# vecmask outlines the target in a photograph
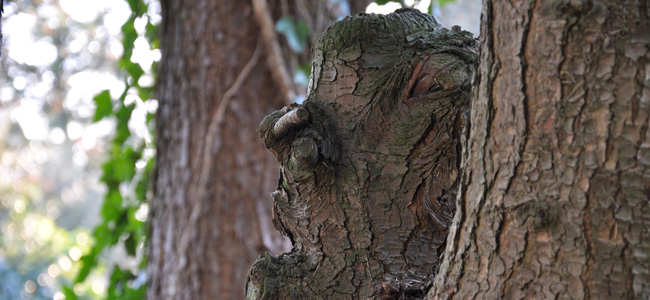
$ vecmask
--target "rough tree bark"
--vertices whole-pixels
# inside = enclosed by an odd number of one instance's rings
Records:
[[[455,208],[456,191],[459,181],[460,137],[466,122],[476,45],[468,32],[444,29],[430,16],[408,9],[385,16],[363,14],[349,17],[329,28],[313,50],[314,59],[308,100],[304,104],[274,112],[263,120],[258,130],[260,137],[281,165],[281,178],[273,195],[274,225],[292,240],[294,250],[276,257],[268,255],[260,257],[251,269],[247,291],[248,299],[416,299],[425,297],[426,284],[438,264],[438,251],[444,243]]]
[[[157,154],[154,196],[151,206],[151,229],[148,250],[148,299],[242,299],[248,269],[258,255],[267,251],[278,253],[284,250],[285,240],[271,226],[271,204],[267,199],[277,180],[277,168],[271,155],[261,148],[255,131],[261,118],[288,103],[291,86],[282,75],[272,71],[268,66],[282,57],[283,40],[273,36],[273,20],[285,14],[297,14],[294,1],[212,1],[206,0],[178,1],[162,0],[161,44],[162,54],[156,91],[160,102],[157,119]],[[332,15],[325,10],[327,0],[300,1],[300,16],[318,15],[317,21],[325,24]],[[253,10],[253,2],[260,7],[267,10]],[[261,34],[263,25],[271,30]]]
[[[650,299],[650,293],[650,112],[650,62],[648,52],[650,41],[650,8],[646,0],[628,1],[526,1],[484,1],[480,42],[480,64],[471,109],[471,126],[468,144],[464,156],[461,195],[441,266],[428,299]]]
[[[3,13],[4,11],[4,0],[0,0],[0,58],[2,54],[3,43],[2,42],[3,38],[2,31],[2,21],[1,23]]]

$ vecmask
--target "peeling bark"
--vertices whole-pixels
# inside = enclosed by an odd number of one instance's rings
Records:
[[[411,10],[400,10],[387,16],[361,14],[344,19],[327,30],[313,51],[314,57],[308,100],[302,105],[295,105],[273,113],[264,119],[258,129],[261,139],[282,167],[277,189],[272,193],[274,226],[292,240],[293,251],[275,257],[270,255],[260,257],[251,269],[247,286],[247,299],[420,299],[425,296],[427,285],[438,264],[438,252],[444,244],[455,209],[456,192],[459,182],[460,142],[466,121],[476,45],[468,32],[444,29],[430,16]]]
[[[471,128],[463,160],[462,191],[443,260],[428,299],[650,299],[650,182],[650,63],[648,51],[650,42],[649,8],[646,1],[594,1],[484,1],[480,42],[481,47],[474,94],[471,106]]]

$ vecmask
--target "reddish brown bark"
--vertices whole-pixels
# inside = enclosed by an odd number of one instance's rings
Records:
[[[161,47],[163,51],[158,80],[158,94],[160,101],[157,123],[157,166],[154,198],[151,209],[151,231],[149,248],[148,299],[242,299],[247,268],[257,256],[267,250],[275,252],[282,249],[282,238],[270,229],[271,208],[267,200],[268,191],[277,181],[277,170],[272,157],[259,148],[255,130],[259,119],[287,102],[276,88],[264,59],[264,49],[258,38],[259,31],[249,2],[195,0],[191,1],[162,1],[164,21],[161,28]]]
[[[429,299],[645,299],[650,298],[650,144],[649,118],[650,112],[649,8],[646,1],[484,1],[481,37],[480,63],[471,110],[471,128],[465,156],[462,193],[442,265]]]

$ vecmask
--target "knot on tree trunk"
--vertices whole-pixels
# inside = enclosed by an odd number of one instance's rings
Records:
[[[294,105],[271,114],[262,121],[258,130],[261,139],[281,166],[281,180],[272,196],[274,204],[273,219],[275,227],[291,239],[294,250],[276,257],[267,255],[259,258],[251,269],[246,293],[248,299],[418,299],[425,295],[427,284],[437,268],[439,251],[443,246],[456,206],[456,191],[459,184],[461,138],[466,122],[477,44],[468,32],[443,29],[432,17],[407,8],[386,16],[362,14],[345,18],[328,29],[313,50],[314,57],[308,98],[303,105]]]

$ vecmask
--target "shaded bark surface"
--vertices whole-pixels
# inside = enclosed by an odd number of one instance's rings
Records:
[[[162,1],[163,23],[161,27],[161,46],[163,50],[157,86],[160,103],[157,119],[157,166],[155,182],[155,196],[151,206],[151,230],[149,247],[148,280],[148,299],[242,299],[247,269],[259,254],[268,251],[277,252],[282,249],[282,237],[271,230],[271,207],[266,199],[277,181],[277,168],[271,156],[254,146],[259,143],[254,131],[260,118],[284,105],[286,101],[273,80],[264,59],[264,50],[258,38],[259,31],[249,2],[196,0],[192,1]],[[238,77],[242,83],[237,87]]]
[[[650,299],[650,141],[649,120],[650,112],[649,7],[645,1],[484,1],[481,35],[480,63],[471,109],[471,126],[467,148],[464,156],[461,194],[442,264],[428,299]]]
[[[469,32],[443,29],[432,17],[413,10],[399,10],[393,14],[385,16],[362,14],[344,19],[327,30],[313,51],[314,59],[308,100],[304,104],[283,109],[266,117],[258,129],[261,139],[281,165],[281,177],[273,196],[275,227],[291,239],[294,250],[276,257],[268,255],[260,257],[251,269],[247,291],[248,299],[417,299],[425,296],[426,284],[438,264],[438,250],[444,244],[455,207],[456,190],[459,183],[460,136],[465,125],[476,46]]]

